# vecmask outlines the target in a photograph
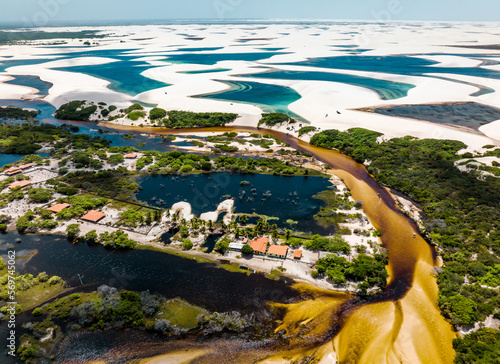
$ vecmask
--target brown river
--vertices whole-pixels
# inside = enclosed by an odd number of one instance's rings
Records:
[[[189,362],[204,363],[336,363],[422,363],[429,364],[452,363],[454,356],[452,341],[456,335],[452,327],[442,316],[437,305],[438,291],[436,280],[431,273],[433,267],[437,265],[435,250],[419,234],[416,224],[400,211],[388,192],[377,183],[364,166],[339,152],[316,147],[281,132],[245,127],[229,127],[190,129],[168,129],[115,126],[104,124],[115,129],[162,135],[214,132],[246,132],[272,135],[332,166],[331,172],[343,179],[350,190],[354,199],[362,201],[364,211],[374,226],[383,231],[382,241],[389,254],[388,272],[390,276],[387,288],[370,302],[363,302],[348,294],[320,290],[297,283],[296,289],[312,292],[315,298],[291,305],[269,305],[274,309],[285,313],[281,324],[277,331],[286,330],[285,337],[260,345],[249,347],[240,343],[223,342],[206,347],[192,344],[182,350],[143,361],[153,363]]]

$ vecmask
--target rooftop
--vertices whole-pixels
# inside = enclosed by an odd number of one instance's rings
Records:
[[[239,243],[230,243],[229,246],[230,249],[239,250],[241,250],[245,244]]]
[[[270,255],[272,255],[286,257],[289,246],[285,246],[271,245],[268,250],[267,254]]]
[[[31,182],[27,180],[22,180],[24,181],[19,181],[11,184],[11,185],[7,186],[10,188],[8,189],[18,188],[16,187],[22,188],[27,186],[31,184]]]
[[[126,154],[125,157],[127,159],[133,159],[137,158],[137,154],[135,153],[129,153],[131,154]]]
[[[22,168],[21,170],[19,167],[12,167],[7,169],[3,172],[8,175],[12,175],[17,174],[22,172]]]
[[[262,237],[260,238],[254,239],[250,244],[250,246],[254,251],[255,252],[263,254],[265,254],[267,249],[267,245],[269,242],[269,238],[266,238]]]
[[[70,206],[68,203],[64,203],[62,204],[57,204],[51,207],[46,209],[46,210],[51,211],[57,213]]]
[[[97,222],[106,216],[104,213],[93,210],[92,210],[88,212],[81,218],[84,220],[90,221],[95,223]]]
[[[33,167],[35,165],[32,163],[28,163],[30,164],[27,164],[19,166],[20,169],[23,170]]]
[[[300,259],[302,256],[302,250],[295,250],[294,255],[294,259]]]

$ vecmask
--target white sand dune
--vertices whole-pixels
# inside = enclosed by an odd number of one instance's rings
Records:
[[[119,50],[132,55],[131,60],[148,62],[151,66],[141,74],[146,77],[172,85],[145,92],[134,97],[110,90],[108,81],[79,73],[58,71],[49,68],[81,65],[97,65],[118,61],[107,53],[105,57],[85,56],[79,40],[69,40],[66,48],[15,45],[0,49],[0,60],[33,59],[49,59],[45,63],[7,68],[7,74],[32,74],[54,84],[45,100],[57,106],[71,100],[84,99],[96,102],[102,101],[122,107],[136,101],[151,103],[170,110],[237,112],[240,116],[234,125],[256,126],[263,110],[257,105],[192,97],[226,90],[230,87],[218,81],[240,81],[264,83],[293,88],[302,98],[288,106],[290,110],[321,129],[334,128],[344,130],[354,127],[362,127],[382,132],[388,137],[410,135],[422,137],[457,139],[467,144],[472,151],[486,144],[500,144],[497,122],[479,128],[483,135],[428,122],[353,111],[349,109],[382,105],[422,104],[444,102],[479,102],[500,108],[500,80],[446,73],[415,76],[390,73],[320,68],[286,64],[305,60],[312,57],[353,56],[363,55],[374,57],[393,55],[411,56],[438,62],[431,69],[455,67],[460,68],[478,67],[484,62],[476,54],[490,55],[499,53],[493,50],[452,47],[447,45],[496,44],[500,26],[496,24],[452,23],[414,22],[392,26],[390,32],[378,23],[347,24],[295,25],[291,24],[237,25],[228,24],[207,26],[189,25],[111,27],[97,27],[104,34],[118,35],[97,40],[101,46],[88,48],[92,51],[103,50]],[[263,72],[270,68],[292,71],[308,71],[347,74],[415,85],[406,96],[395,100],[382,100],[376,92],[364,87],[325,81],[278,80],[237,77],[233,75]],[[281,53],[258,61],[228,60],[209,65],[172,63],[167,56],[182,54],[189,48],[199,48],[198,53],[204,54],[203,62],[218,54],[263,52],[272,49]],[[0,78],[0,98],[14,98],[29,97],[33,89],[2,83],[6,79]],[[187,74],[181,72],[213,69],[228,68],[226,72]],[[480,89],[474,85],[490,88],[496,91],[476,97],[472,95]],[[62,59],[60,53],[77,52],[74,58]],[[498,66],[490,65],[481,67],[500,70]],[[363,52],[351,53],[357,47],[363,48]],[[475,85],[458,83],[452,80],[468,82]],[[432,76],[445,77],[449,80],[439,79]],[[76,26],[74,30],[84,29]]]

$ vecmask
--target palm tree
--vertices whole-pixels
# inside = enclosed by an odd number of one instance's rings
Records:
[[[288,242],[291,236],[291,230],[287,229],[285,231],[285,240]]]

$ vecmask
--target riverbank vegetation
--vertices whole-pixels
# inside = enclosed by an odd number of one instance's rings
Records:
[[[49,355],[52,349],[62,337],[60,324],[64,324],[67,332],[73,332],[84,329],[91,331],[105,331],[130,329],[143,331],[173,339],[184,337],[191,332],[197,335],[237,335],[250,328],[254,335],[265,335],[270,331],[264,327],[269,325],[265,320],[254,315],[243,315],[235,311],[219,313],[210,311],[191,304],[179,298],[169,299],[146,292],[136,292],[124,290],[119,291],[115,288],[104,285],[99,287],[97,291],[88,293],[74,293],[51,302],[33,310],[34,321],[26,323],[22,326],[28,333],[22,336],[18,353],[22,361],[35,363]]]
[[[437,277],[439,288],[439,305],[444,315],[455,325],[468,326],[483,321],[489,316],[500,317],[499,305],[500,301],[499,282],[496,277],[500,263],[500,179],[490,176],[485,176],[473,171],[462,172],[453,164],[458,160],[473,155],[458,155],[457,152],[466,146],[461,142],[449,140],[416,139],[411,137],[398,138],[378,143],[377,138],[381,134],[361,129],[352,129],[346,132],[330,130],[316,134],[311,140],[312,145],[328,148],[336,148],[351,156],[359,162],[368,161],[368,169],[381,184],[400,191],[420,205],[426,217],[422,226],[425,236],[437,244],[444,261],[444,267]]]
[[[6,107],[0,107],[0,119],[26,120],[30,120],[35,118],[40,112],[37,110],[28,110],[16,107],[12,107],[8,106]]]
[[[286,114],[282,113],[266,113],[268,114],[263,114],[261,118],[258,123],[258,126],[264,125],[270,127],[272,127],[286,123],[287,124],[293,124],[297,121]]]
[[[59,107],[54,116],[59,119],[64,120],[85,121],[89,121],[91,115],[97,111],[97,105],[91,105],[87,106],[85,101],[72,101]]]
[[[172,128],[189,128],[210,127],[223,126],[234,121],[238,115],[231,113],[197,113],[193,112],[172,110],[168,112],[168,118],[162,121],[165,127]]]
[[[98,149],[109,146],[109,142],[105,139],[99,136],[93,137],[81,134],[74,134],[80,131],[78,127],[64,124],[60,126],[53,125],[32,121],[18,124],[10,123],[0,123],[0,153],[11,154],[33,154],[42,148],[42,144],[50,144],[54,149],[55,153],[66,151],[68,148],[81,149],[93,148]]]
[[[9,281],[9,273],[4,261],[0,256],[0,321],[7,313],[8,303],[16,301],[16,313],[24,312],[40,304],[65,291],[65,283],[59,276],[48,276],[44,271],[35,276],[30,274],[14,274],[13,279]],[[15,297],[11,297],[11,292],[15,292]]]
[[[373,258],[364,254],[360,254],[350,262],[343,257],[331,254],[323,258],[319,259],[316,264],[316,270],[312,271],[313,277],[322,274],[326,275],[330,279],[335,286],[346,287],[349,281],[357,283],[358,294],[366,295],[369,289],[371,294],[385,288],[388,276],[388,274],[385,268],[388,263],[388,255],[376,254]]]

